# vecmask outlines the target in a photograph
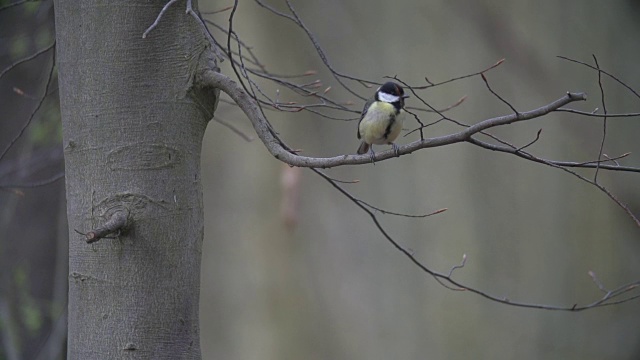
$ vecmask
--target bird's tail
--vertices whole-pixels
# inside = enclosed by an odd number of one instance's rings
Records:
[[[368,144],[364,141],[362,141],[357,151],[357,154],[366,154],[369,150],[370,145]]]

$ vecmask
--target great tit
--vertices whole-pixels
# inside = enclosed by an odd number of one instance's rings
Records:
[[[358,126],[357,139],[363,139],[357,151],[358,154],[364,154],[370,152],[371,160],[375,162],[375,155],[372,145],[377,145],[388,144],[392,146],[397,156],[398,152],[398,146],[393,142],[399,135],[402,129],[404,113],[402,109],[404,105],[404,99],[410,96],[404,94],[403,88],[394,82],[387,82],[378,88],[373,99],[367,101],[362,112]]]

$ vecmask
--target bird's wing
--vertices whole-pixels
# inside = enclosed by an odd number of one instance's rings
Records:
[[[361,138],[360,129],[359,131],[360,125],[360,123],[367,113],[368,110],[371,105],[375,100],[376,99],[369,99],[365,104],[361,114],[360,119],[358,123],[357,138],[359,139]]]

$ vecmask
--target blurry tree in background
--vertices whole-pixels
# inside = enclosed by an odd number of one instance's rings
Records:
[[[0,1],[0,152],[0,285],[0,359],[53,359],[63,352],[66,336],[66,317],[68,240],[63,178],[64,174],[60,117],[57,92],[57,75],[53,68],[53,47],[55,36],[53,25],[53,3],[49,1],[32,1],[14,7],[11,1]]]
[[[265,152],[259,141],[248,145],[243,138],[253,136],[237,107],[224,97],[205,138],[202,162],[206,210],[201,303],[203,358],[279,359],[288,358],[349,359],[426,358],[637,358],[637,302],[578,313],[541,312],[498,305],[476,296],[443,289],[396,252],[372,225],[368,216],[314,175],[284,167]],[[596,189],[556,169],[462,144],[422,151],[371,166],[341,167],[328,171],[331,177],[361,182],[341,185],[354,195],[383,209],[404,213],[423,213],[446,207],[447,212],[422,220],[376,214],[390,235],[422,263],[445,274],[467,254],[467,264],[455,272],[454,279],[505,299],[568,307],[583,306],[603,295],[597,285],[610,289],[639,279],[637,229],[621,208]],[[537,108],[571,91],[587,91],[590,100],[574,107],[587,112],[602,108],[598,72],[554,57],[561,54],[594,65],[592,55],[596,53],[599,65],[634,88],[640,81],[637,65],[638,8],[633,1],[522,2],[506,1],[294,2],[296,9],[337,71],[380,82],[395,75],[415,86],[426,78],[435,83],[477,71],[504,57],[507,61],[487,75],[490,87],[520,111]],[[10,359],[60,354],[60,328],[66,270],[61,257],[66,251],[65,216],[61,182],[25,189],[11,186],[54,181],[60,172],[61,151],[50,148],[52,140],[60,141],[56,97],[48,95],[25,133],[0,162],[0,227],[0,325],[3,355]],[[308,74],[299,81],[346,103],[357,114],[363,102],[342,88],[320,61],[304,31],[252,2],[242,2],[234,18],[234,31],[253,53],[274,74]],[[527,150],[541,157],[561,160],[592,161],[598,157],[603,128],[602,119],[555,112],[543,119],[496,129],[493,134],[520,147],[537,139]],[[45,93],[55,93],[57,81],[47,81],[51,68],[51,51],[8,71],[0,80],[0,108],[6,117],[0,124],[0,145],[9,144]],[[357,146],[354,121],[330,120],[305,111],[291,113],[266,111],[271,123],[285,141],[308,156],[352,154]],[[51,45],[54,36],[28,22],[51,18],[51,2],[29,2],[0,11],[0,69]],[[492,95],[478,76],[428,90],[423,98],[440,110],[467,96],[464,102],[446,112],[446,116],[471,124],[512,111]],[[608,122],[603,152],[613,157],[630,152],[619,164],[636,166],[638,117],[611,118]],[[600,171],[597,179],[638,214],[637,175]],[[601,82],[609,113],[639,112],[640,101],[626,89],[605,76]],[[215,38],[224,48],[229,11],[210,14],[230,4],[199,1]],[[287,107],[287,101],[300,101],[281,83],[258,79],[259,90]],[[452,124],[425,128],[428,139],[459,130]],[[439,114],[419,114],[425,123],[439,121]],[[375,88],[360,87],[357,94],[369,97]],[[577,173],[592,180],[595,171],[587,169]],[[280,12],[288,13],[284,2],[272,2]],[[227,60],[221,73],[234,73]],[[409,115],[404,127],[416,128]],[[414,97],[408,106],[423,106]],[[401,144],[420,138],[415,133]]]

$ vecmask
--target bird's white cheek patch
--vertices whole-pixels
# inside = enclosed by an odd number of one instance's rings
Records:
[[[384,92],[380,92],[378,95],[378,97],[380,100],[388,103],[392,103],[396,102],[400,100],[400,97],[398,96],[392,95]]]

